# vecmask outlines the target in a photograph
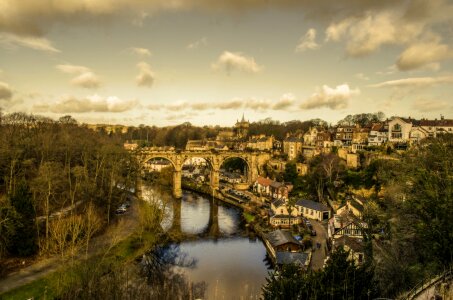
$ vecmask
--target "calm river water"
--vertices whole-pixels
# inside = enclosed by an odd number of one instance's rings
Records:
[[[164,197],[166,202],[172,205],[165,205],[168,217],[162,226],[167,230],[178,230],[187,235],[197,235],[199,239],[178,243],[180,253],[196,261],[195,268],[180,268],[191,282],[203,282],[207,283],[206,299],[259,299],[262,286],[269,271],[265,248],[261,240],[250,238],[246,235],[246,230],[241,222],[241,211],[237,208],[225,205],[221,202],[202,195],[185,191],[181,200],[174,199],[168,194],[157,193],[150,187],[144,186],[143,191],[144,198],[151,197]]]

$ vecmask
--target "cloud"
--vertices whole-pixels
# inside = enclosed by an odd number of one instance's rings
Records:
[[[53,46],[51,41],[47,39],[42,37],[28,36],[19,36],[14,34],[6,33],[0,33],[0,45],[3,45],[3,47],[13,49],[17,47],[24,47],[36,50],[48,52],[53,53],[57,53],[61,51]],[[0,6],[1,9],[1,3]],[[1,25],[0,28],[1,30]]]
[[[430,67],[435,69],[439,68],[438,62],[448,59],[453,58],[453,52],[448,46],[444,44],[440,44],[439,38],[435,40],[428,42],[421,42],[411,45],[401,53],[396,63],[399,70],[404,71],[412,70],[421,68],[426,67]]]
[[[76,77],[71,80],[71,84],[81,87],[89,89],[94,89],[99,87],[101,83],[99,79],[94,73],[90,72],[85,72]]]
[[[207,45],[208,43],[208,42],[207,38],[203,37],[201,39],[188,44],[186,47],[186,49],[190,50],[194,50]]]
[[[149,64],[145,62],[141,62],[137,64],[137,68],[139,69],[139,73],[136,78],[136,82],[138,86],[145,87],[150,87],[154,84],[155,76],[151,69]]]
[[[295,96],[292,94],[290,93],[286,93],[288,94],[284,94],[277,102],[272,105],[272,109],[277,110],[283,110],[287,109],[293,105],[295,101]]]
[[[316,41],[316,31],[314,28],[311,28],[306,32],[305,36],[300,39],[299,43],[296,47],[295,52],[302,52],[306,50],[314,50],[320,47],[320,46]]]
[[[448,14],[453,13],[453,6],[449,1],[439,0],[428,1],[418,0],[412,0],[410,1],[394,1],[394,5],[377,9],[369,8],[355,14],[350,14],[339,20],[330,23],[326,30],[326,41],[345,41],[347,55],[353,57],[358,57],[368,55],[377,51],[384,45],[399,45],[405,47],[408,52],[405,56],[413,52],[411,48],[428,38],[437,35],[434,30],[440,28],[438,25],[448,22]],[[436,52],[441,51],[433,56],[443,56],[443,49],[435,49]],[[437,58],[429,58],[429,62],[436,61]]]
[[[387,81],[371,85],[369,85],[370,87],[379,88],[391,87],[400,88],[426,87],[430,87],[435,85],[444,84],[448,84],[453,83],[453,76],[444,76],[440,77],[419,77],[407,78],[395,80]]]
[[[421,98],[416,100],[413,104],[412,108],[420,112],[430,112],[443,110],[448,109],[449,105],[446,101],[442,101],[431,99],[430,99]]]
[[[12,88],[6,83],[4,82],[0,82],[0,100],[7,100],[11,99],[11,98],[13,94]]]
[[[275,110],[288,110],[295,102],[295,96],[289,92],[280,97],[277,101],[271,100],[251,98],[234,98],[230,100],[215,102],[199,102],[179,101],[168,104],[151,104],[147,106],[148,109],[153,110],[159,110],[164,109],[173,112],[188,110],[196,111],[215,110],[226,110],[249,109],[256,111],[265,111],[270,109]]]
[[[150,50],[145,48],[140,48],[135,47],[131,48],[132,52],[138,55],[143,56],[151,56],[151,54]]]
[[[325,107],[329,108],[333,110],[339,109],[343,109],[347,107],[350,99],[354,96],[360,94],[360,90],[356,88],[351,90],[348,84],[343,84],[335,87],[336,88],[331,88],[327,85],[323,85],[321,89],[312,94],[305,102],[300,105],[300,109],[316,109]]]
[[[34,105],[33,108],[36,111],[42,111],[40,112],[49,111],[55,113],[76,113],[99,112],[111,112],[115,113],[124,112],[135,108],[138,104],[138,100],[122,100],[115,96],[103,97],[96,95],[97,94],[83,98],[79,98],[72,96],[63,96],[55,102],[51,104],[42,103]]]
[[[370,79],[369,77],[362,73],[356,73],[355,76],[356,78],[367,81]]]
[[[82,87],[82,88],[93,89],[100,87],[101,82],[98,76],[88,68],[84,66],[66,64],[62,64],[55,67],[60,71],[69,74],[76,75],[71,81],[71,85]]]
[[[248,73],[256,73],[262,70],[262,66],[260,66],[256,63],[254,58],[245,56],[241,53],[235,52],[237,53],[230,52],[225,50],[219,57],[216,62],[211,65],[213,70],[224,70],[228,75],[233,71],[240,71]]]
[[[69,74],[76,74],[80,73],[89,72],[90,70],[89,68],[82,66],[66,64],[59,64],[61,65],[56,65],[56,68],[62,72]]]

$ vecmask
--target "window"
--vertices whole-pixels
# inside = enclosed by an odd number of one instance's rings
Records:
[[[401,131],[401,125],[399,124],[395,124],[393,127],[392,131]]]

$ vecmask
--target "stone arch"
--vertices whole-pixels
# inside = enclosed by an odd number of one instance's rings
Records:
[[[164,159],[170,162],[174,170],[175,168],[176,170],[176,165],[175,161],[174,161],[169,157],[161,154],[158,154],[154,155],[146,156],[143,160],[141,164],[143,166],[147,164],[150,160],[158,158]]]
[[[252,177],[251,173],[252,169],[253,168],[252,163],[246,155],[234,154],[230,154],[232,155],[223,156],[220,162],[219,163],[219,168],[228,160],[237,158],[243,160],[241,161],[245,162],[246,168],[245,177],[246,175],[246,182],[250,183],[252,179],[251,177]]]

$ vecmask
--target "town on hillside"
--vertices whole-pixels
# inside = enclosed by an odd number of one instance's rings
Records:
[[[297,264],[302,268],[321,269],[329,258],[330,254],[340,247],[349,253],[349,259],[360,265],[365,262],[365,253],[364,232],[368,226],[363,214],[369,202],[370,191],[349,188],[347,184],[338,177],[338,169],[343,168],[352,172],[369,165],[375,159],[396,159],[390,154],[401,153],[425,139],[447,133],[453,133],[453,120],[443,118],[433,120],[396,117],[381,121],[371,121],[364,124],[342,121],[336,126],[328,126],[324,124],[310,126],[306,132],[300,130],[286,133],[286,137],[280,140],[271,135],[261,134],[257,135],[249,134],[250,122],[243,117],[231,128],[221,130],[211,139],[188,140],[183,150],[170,146],[161,147],[151,146],[141,148],[151,151],[173,151],[222,153],[233,152],[264,152],[270,155],[256,178],[250,178],[248,165],[239,161],[223,164],[220,170],[220,187],[218,196],[242,207],[246,211],[251,211],[259,222],[253,224],[265,242],[268,253],[275,265]],[[203,191],[209,191],[210,177],[210,165],[205,159],[193,157],[184,162],[182,169],[183,187],[198,187]],[[308,194],[289,175],[291,165],[297,179],[307,175],[314,162],[321,157],[324,161],[320,162],[323,168],[331,168],[326,172],[333,185],[324,191]],[[172,168],[170,161],[163,158],[155,158],[144,164],[148,172],[159,173]],[[140,150],[139,143],[128,141],[123,146],[129,150]]]

